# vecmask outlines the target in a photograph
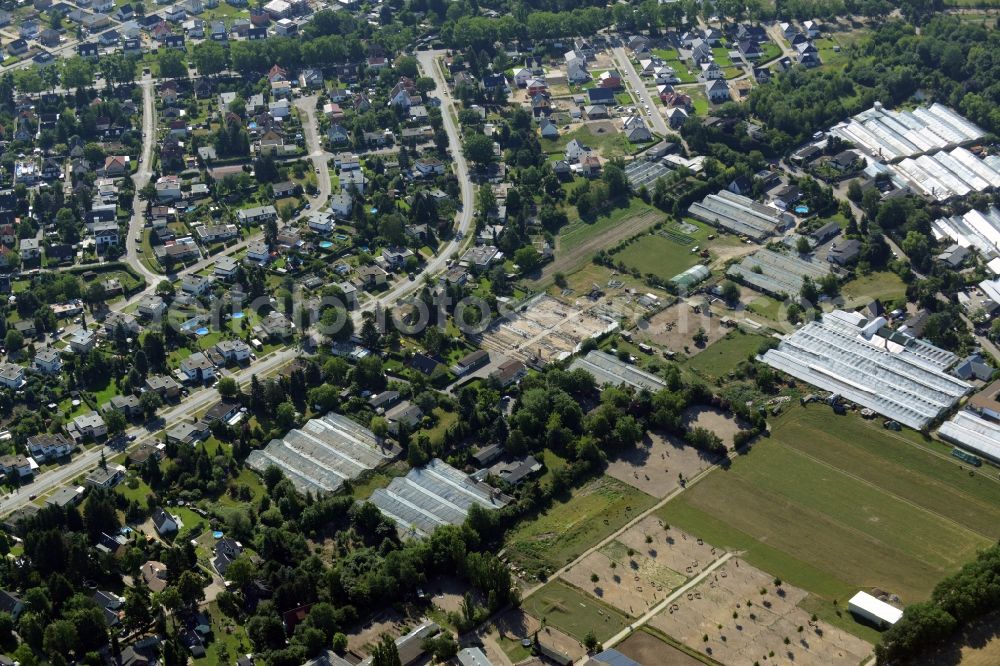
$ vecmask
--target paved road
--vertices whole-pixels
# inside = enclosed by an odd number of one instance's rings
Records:
[[[136,192],[133,202],[133,211],[125,241],[126,252],[124,259],[135,271],[146,279],[147,287],[154,289],[163,276],[152,272],[140,259],[141,241],[136,240],[142,236],[145,219],[144,212],[147,204],[139,196],[140,190],[148,184],[152,176],[151,164],[156,133],[156,118],[153,80],[147,74],[139,83],[143,93],[143,107],[142,130],[144,137],[138,169],[132,176]]]
[[[625,75],[635,95],[639,99],[639,103],[649,109],[648,116],[653,126],[653,131],[661,136],[665,136],[673,133],[669,128],[660,110],[660,105],[654,104],[644,83],[637,72],[623,47],[613,47],[612,51],[614,58],[618,64],[619,68]]]

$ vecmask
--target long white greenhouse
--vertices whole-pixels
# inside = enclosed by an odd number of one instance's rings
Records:
[[[777,348],[767,351],[761,360],[771,366],[819,388],[828,391],[915,429],[922,429],[958,402],[973,387],[944,372],[958,360],[955,355],[925,342],[886,328],[884,319],[880,318],[870,321],[857,313],[834,311],[823,316],[822,321],[810,323],[783,339]]]

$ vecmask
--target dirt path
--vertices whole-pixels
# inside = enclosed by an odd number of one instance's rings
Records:
[[[645,230],[661,219],[665,219],[665,215],[658,211],[648,211],[624,220],[619,224],[602,234],[597,235],[571,250],[563,252],[558,241],[555,250],[556,260],[544,266],[539,277],[531,281],[531,285],[536,288],[547,286],[558,271],[568,275],[591,258],[598,250],[612,247],[622,240]]]

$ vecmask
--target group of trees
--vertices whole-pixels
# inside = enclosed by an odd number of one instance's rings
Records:
[[[973,562],[967,564],[957,573],[940,582],[933,590],[930,600],[908,605],[899,621],[882,634],[880,642],[876,647],[877,664],[903,663],[913,658],[926,658],[955,635],[957,630],[971,625],[1000,606],[1000,546],[995,545],[979,553]]]

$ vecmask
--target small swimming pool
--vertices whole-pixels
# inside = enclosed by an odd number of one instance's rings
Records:
[[[206,335],[209,333],[209,329],[205,327],[201,327],[195,330],[197,335],[202,336]]]
[[[243,318],[244,314],[241,310],[232,314],[231,317],[234,319],[239,319]]]
[[[338,234],[334,237],[339,241],[346,241],[348,237],[344,234]]]
[[[213,531],[213,537],[216,539],[221,539],[224,535],[225,534],[221,531]]]
[[[326,240],[324,240],[319,242],[319,244],[318,244],[320,248],[327,249],[333,246],[333,242]]]
[[[798,214],[802,215],[804,214],[808,214],[809,210],[808,206],[802,205],[794,207],[795,213]]]

